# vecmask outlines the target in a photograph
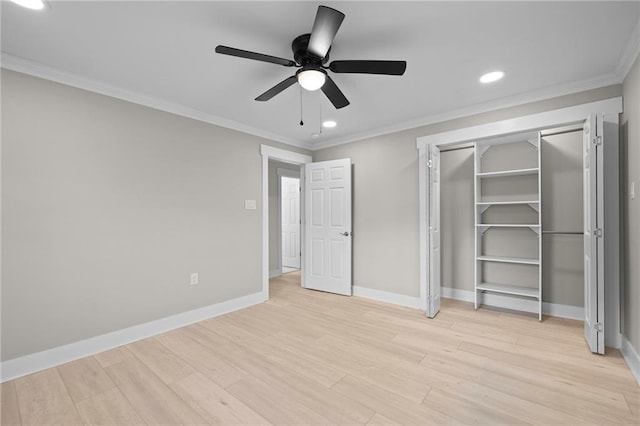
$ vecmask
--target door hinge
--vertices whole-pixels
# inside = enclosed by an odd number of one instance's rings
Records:
[[[433,161],[432,160],[428,160],[427,165],[428,168],[432,168],[433,164]]]
[[[595,136],[592,141],[594,145],[598,146],[601,145],[602,145],[602,136]]]
[[[597,331],[596,332],[600,333],[604,331],[603,328],[603,324],[599,322],[598,323],[594,323],[592,326],[593,329]]]
[[[602,238],[603,235],[602,228],[595,228],[597,229],[593,230],[593,236],[597,238]]]

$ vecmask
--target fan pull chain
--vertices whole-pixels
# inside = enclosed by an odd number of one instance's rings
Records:
[[[302,103],[303,105],[302,96],[302,88],[300,85],[300,120],[299,125],[302,126],[304,125],[303,118],[303,110]]]
[[[319,131],[318,135],[322,135],[322,101],[320,101],[319,104]]]

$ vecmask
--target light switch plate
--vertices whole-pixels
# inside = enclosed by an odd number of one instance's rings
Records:
[[[255,210],[256,208],[256,200],[245,200],[244,205],[245,203],[245,209],[248,210]]]
[[[631,200],[635,199],[635,183],[633,180],[630,184],[629,191],[629,195]]]

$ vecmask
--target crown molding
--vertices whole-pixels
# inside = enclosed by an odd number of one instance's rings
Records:
[[[436,114],[390,126],[382,127],[370,131],[357,133],[343,138],[329,140],[314,144],[310,149],[314,151],[398,132],[417,128],[443,122],[526,104],[581,92],[620,83],[623,81],[615,72],[607,75],[571,83],[558,85],[545,88],[470,106],[440,114]]]
[[[241,123],[197,110],[186,106],[110,85],[75,74],[59,70],[40,63],[3,52],[1,54],[0,67],[6,69],[41,78],[92,92],[163,111],[207,123],[259,137],[272,141],[276,141],[289,145],[307,149],[311,149],[309,144],[294,140]]]
[[[623,52],[615,72],[595,78],[553,86],[454,110],[439,114],[435,114],[399,123],[324,141],[311,143],[295,140],[241,123],[210,114],[181,105],[120,88],[56,69],[42,64],[2,52],[0,67],[38,77],[167,112],[234,130],[281,143],[314,151],[443,122],[521,105],[598,88],[623,82],[640,51],[640,20],[634,28]]]
[[[622,83],[625,79],[636,59],[640,54],[640,18],[634,28],[624,49],[620,60],[616,70],[616,74]]]
[[[440,114],[436,114],[390,126],[382,127],[369,131],[353,134],[343,138],[332,139],[313,144],[310,150],[315,151],[393,133],[474,115],[548,99],[594,89],[623,82],[640,53],[640,19],[634,27],[623,51],[615,72],[595,78],[553,86],[509,97],[470,106]]]

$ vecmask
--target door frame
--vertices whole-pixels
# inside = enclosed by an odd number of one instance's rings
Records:
[[[262,159],[262,294],[264,302],[269,299],[269,160],[274,160],[282,162],[301,166],[312,162],[311,156],[263,144],[260,144],[260,152]],[[301,188],[304,181],[304,171],[302,167],[300,171]],[[301,225],[301,245],[304,241],[304,232]],[[304,263],[301,257],[301,271],[304,267]],[[303,212],[303,207],[301,202],[301,215]]]
[[[284,177],[295,178],[299,180],[300,192],[299,212],[300,216],[300,228],[302,227],[302,186],[301,173],[304,173],[300,169],[297,171],[280,167],[276,169],[278,181],[277,186],[278,212],[279,219],[278,224],[278,229],[280,236],[282,233],[282,178]],[[280,255],[279,260],[279,271],[281,275],[283,273],[282,250],[282,237],[278,241],[278,247]],[[302,230],[300,229],[300,250],[302,248]],[[300,254],[301,259],[300,262],[302,268],[302,258]]]
[[[564,126],[584,122],[591,113],[595,113],[604,118],[604,140],[618,142],[618,131],[619,115],[623,110],[622,96],[518,117],[419,137],[416,144],[419,154],[419,200],[420,274],[420,299],[422,309],[426,311],[428,292],[428,275],[429,271],[428,258],[428,189],[428,146],[470,142],[477,140]],[[605,205],[612,208],[605,217],[605,227],[607,235],[605,242],[605,314],[605,337],[607,346],[619,348],[621,343],[620,326],[620,267],[615,265],[615,259],[619,257],[619,176],[615,167],[618,156],[618,143],[604,143],[605,155],[605,170],[616,171],[605,173]]]

